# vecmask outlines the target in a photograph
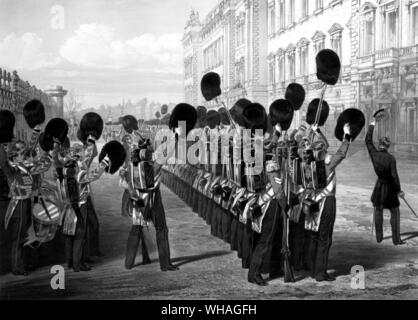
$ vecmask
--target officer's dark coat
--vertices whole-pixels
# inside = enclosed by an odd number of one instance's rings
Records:
[[[399,207],[400,203],[399,204],[398,194],[401,190],[399,179],[397,171],[396,160],[393,155],[392,155],[386,151],[377,150],[373,143],[373,136],[374,126],[370,125],[366,137],[366,145],[376,173],[378,177],[371,199],[374,207],[381,207],[389,209]]]

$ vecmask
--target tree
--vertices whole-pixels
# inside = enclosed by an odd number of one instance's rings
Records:
[[[75,122],[77,112],[81,109],[83,105],[79,100],[74,91],[70,91],[65,99],[64,110],[68,118],[74,120]]]
[[[161,115],[165,115],[168,111],[168,106],[167,104],[163,104],[161,107]]]

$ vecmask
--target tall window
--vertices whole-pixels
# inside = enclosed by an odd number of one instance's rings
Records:
[[[295,79],[295,50],[293,49],[287,51],[287,57],[288,75],[290,80]]]
[[[269,84],[271,85],[275,83],[275,64],[274,57],[270,57],[269,62],[269,66],[268,64],[269,70]]]
[[[284,29],[285,27],[286,22],[285,21],[286,17],[285,6],[285,0],[279,0],[279,13],[280,17],[279,22],[280,26],[279,24],[280,29]]]
[[[418,140],[417,137],[417,115],[415,105],[414,107],[411,103],[411,107],[407,109],[407,141],[410,142],[415,142]]]
[[[302,2],[302,11],[301,9],[302,18],[307,17],[308,15],[308,0],[301,0]]]
[[[418,44],[418,6],[413,8],[413,27],[412,25],[413,31],[413,40],[412,38],[413,44]]]
[[[295,0],[289,0],[289,23],[294,23],[295,21]]]
[[[309,56],[308,53],[308,46],[305,46],[300,48],[300,75],[304,76],[309,74],[308,65]]]
[[[331,40],[331,45],[333,50],[337,53],[341,60],[342,56],[341,58],[342,53],[341,46],[341,35],[334,35]]]
[[[278,72],[279,80],[280,82],[284,82],[286,80],[285,73],[285,57],[283,53],[280,53],[279,57],[278,55]]]
[[[386,28],[387,32],[387,48],[397,47],[397,11],[392,11],[387,14],[387,24]]]
[[[274,34],[275,30],[275,12],[274,1],[269,7],[269,33],[270,35]]]
[[[318,10],[323,8],[323,0],[315,0],[315,10]]]
[[[370,12],[363,15],[362,45],[362,51],[363,55],[369,55],[373,53],[375,49],[374,50],[375,40],[375,29],[374,12]]]

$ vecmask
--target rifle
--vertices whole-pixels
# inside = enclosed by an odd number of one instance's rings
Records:
[[[289,202],[290,204],[290,182],[288,169],[289,165],[289,161],[286,161],[285,172],[286,185],[285,187],[287,200],[287,204],[285,208],[282,208],[283,212],[283,225],[282,246],[283,264],[284,278],[284,282],[287,283],[292,282],[296,282],[294,275],[293,269],[290,263],[289,259],[291,253],[289,247],[288,231],[289,227],[289,219],[287,214],[290,209]]]

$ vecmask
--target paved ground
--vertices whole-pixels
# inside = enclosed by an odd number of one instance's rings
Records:
[[[364,150],[350,157],[338,169],[338,211],[330,262],[331,269],[338,277],[335,283],[319,284],[302,274],[297,274],[298,282],[294,284],[285,284],[280,280],[272,281],[268,287],[260,288],[246,282],[246,271],[240,268],[241,263],[229,249],[229,245],[211,236],[207,225],[171,192],[163,187],[163,196],[170,233],[173,261],[180,267],[181,271],[166,273],[160,272],[155,249],[154,232],[151,228],[148,233],[149,246],[152,250],[153,264],[145,266],[139,264],[131,271],[124,270],[123,263],[126,240],[131,222],[120,216],[121,190],[118,186],[116,177],[106,176],[94,186],[96,205],[100,213],[102,246],[106,255],[95,263],[93,271],[81,273],[66,272],[66,290],[54,292],[50,287],[49,267],[40,268],[25,278],[8,275],[0,276],[0,294],[3,299],[42,299],[49,298],[72,299],[298,299],[418,299],[418,220],[402,205],[402,238],[407,239],[407,246],[393,247],[390,238],[389,212],[385,214],[385,234],[388,238],[380,245],[371,238],[370,224],[372,212],[369,199],[375,179],[374,173]],[[412,205],[418,209],[418,160],[401,160],[398,164],[402,185]],[[353,290],[350,286],[351,281],[350,270],[353,265],[362,265],[366,271],[366,290]]]

